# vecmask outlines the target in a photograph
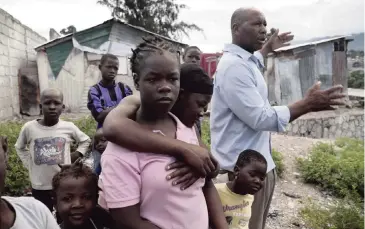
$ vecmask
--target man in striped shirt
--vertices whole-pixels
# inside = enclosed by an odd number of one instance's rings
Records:
[[[119,104],[120,101],[127,96],[131,95],[133,93],[129,86],[125,85],[120,82],[116,83],[115,80],[119,67],[119,62],[118,58],[114,55],[110,54],[106,54],[102,56],[99,67],[102,75],[101,81],[90,88],[88,95],[88,108],[96,121],[98,122],[97,128],[99,129],[103,124],[105,118],[110,111]]]

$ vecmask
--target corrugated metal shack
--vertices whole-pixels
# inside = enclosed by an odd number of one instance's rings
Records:
[[[143,28],[124,23],[115,19],[111,19],[101,24],[54,40],[35,48],[37,52],[37,60],[40,90],[43,90],[49,87],[55,87],[61,89],[64,94],[64,103],[69,110],[73,112],[88,112],[86,107],[87,99],[87,93],[90,87],[96,83],[102,78],[98,67],[102,54],[111,53],[119,57],[119,65],[120,63],[117,79],[115,80],[123,82],[134,88],[129,65],[129,58],[132,54],[131,49],[143,41],[141,38],[151,36],[158,36],[166,41],[171,43],[181,52],[187,45],[156,34],[148,31]]]
[[[303,98],[307,90],[319,79],[322,83],[322,88],[327,88],[333,85],[342,84],[347,92],[347,75],[348,75],[346,54],[348,44],[351,40],[344,36],[339,36],[333,38],[284,47],[277,50],[267,58],[265,77],[268,87],[269,100],[272,104],[285,105],[292,103]]]

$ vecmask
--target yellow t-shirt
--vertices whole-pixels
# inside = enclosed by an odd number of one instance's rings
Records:
[[[214,184],[219,194],[222,204],[224,213],[228,224],[230,229],[248,229],[248,225],[251,215],[251,207],[255,196],[249,194],[245,195],[241,195],[234,193],[229,189],[225,183],[220,183],[218,184]]]

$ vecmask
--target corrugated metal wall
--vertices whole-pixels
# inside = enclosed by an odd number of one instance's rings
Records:
[[[322,84],[321,88],[324,89],[328,88],[332,86],[332,54],[334,49],[333,44],[334,43],[328,42],[330,43],[325,43],[317,45],[315,49],[316,49],[316,54],[315,58],[316,60],[316,80],[321,80]]]
[[[332,79],[333,81],[333,85],[341,84],[344,88],[344,91],[347,92],[348,84],[348,80],[347,82],[348,77],[347,62],[346,52],[342,51],[343,52],[337,51],[335,52],[333,52],[333,63],[332,67],[333,71],[333,75]]]
[[[64,97],[64,103],[68,109],[75,112],[79,110],[82,95],[84,87],[84,75],[85,71],[84,58],[84,52],[77,49],[73,49],[64,64],[57,78],[53,80],[49,79],[49,87],[54,87],[58,88],[63,91]]]
[[[316,69],[315,55],[315,51],[316,50],[312,49],[308,52],[307,50],[305,53],[301,53],[302,58],[300,59],[299,60],[299,77],[301,86],[302,96],[303,97],[304,97],[307,90],[312,86],[316,79],[316,73],[315,69]]]
[[[294,102],[302,98],[302,93],[299,76],[299,61],[295,59],[281,58],[277,58],[275,64],[277,68],[277,72],[279,76],[280,80],[281,98],[281,104],[289,104]]]
[[[284,53],[280,53],[276,56],[268,58],[267,69],[265,76],[268,86],[269,98],[270,102],[275,102],[280,105],[287,105],[303,98],[307,90],[319,79],[322,83],[322,89],[326,89],[336,84],[342,84],[346,91],[347,85],[347,60],[345,52],[334,52],[334,46],[332,42],[327,42],[311,47],[301,47]],[[278,81],[281,86],[278,87]]]

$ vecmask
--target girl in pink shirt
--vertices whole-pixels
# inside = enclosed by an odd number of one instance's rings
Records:
[[[167,174],[165,167],[175,160],[173,157],[150,153],[134,152],[110,142],[102,156],[101,164],[103,169],[100,176],[99,185],[102,190],[99,201],[100,205],[109,210],[112,216],[119,226],[134,229],[191,229],[208,229],[208,213],[207,206],[202,189],[204,185],[204,179],[200,179],[188,189],[183,191],[177,186],[172,186],[165,178]],[[141,106],[136,115],[136,121],[147,129],[170,138],[175,138],[191,144],[198,144],[197,136],[193,128],[189,128],[182,124],[176,117],[169,113],[178,96],[180,88],[180,73],[176,53],[172,52],[168,46],[156,37],[152,40],[147,40],[136,48],[131,59],[132,70],[136,88],[140,91],[141,101]]]

